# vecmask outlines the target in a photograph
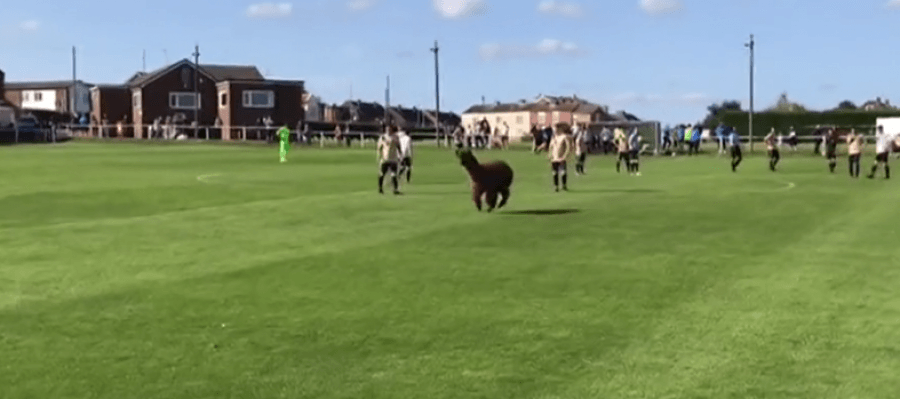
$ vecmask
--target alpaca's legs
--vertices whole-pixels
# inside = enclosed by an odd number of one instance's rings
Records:
[[[486,200],[488,207],[487,211],[490,212],[496,207],[498,199],[498,192],[494,190],[493,190],[486,192]]]
[[[499,193],[502,197],[497,207],[498,209],[503,208],[506,204],[510,196],[510,191],[508,187],[506,188],[502,188],[499,192]]]
[[[478,211],[482,211],[482,199],[481,199],[483,192],[482,190],[473,190],[473,201],[475,204]]]

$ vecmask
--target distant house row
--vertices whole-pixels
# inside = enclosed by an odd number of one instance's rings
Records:
[[[285,124],[294,127],[306,122],[315,122],[332,127],[337,124],[369,125],[373,128],[387,121],[409,129],[433,129],[436,121],[452,125],[459,122],[459,116],[444,111],[438,117],[433,110],[421,110],[416,108],[390,107],[386,109],[380,104],[356,100],[337,105],[326,105],[306,91],[304,81],[266,79],[255,66],[225,65],[196,65],[189,60],[185,59],[151,72],[138,72],[121,84],[92,85],[81,81],[24,82],[0,84],[0,95],[11,108],[50,118],[79,118],[86,116],[93,125],[122,124],[135,126],[128,134],[141,139],[148,134],[148,127],[156,122],[193,123],[196,111],[198,126],[219,126],[225,133],[236,127],[259,126],[266,121],[275,126]],[[228,140],[233,136],[223,133],[222,138]],[[324,130],[328,126],[316,126]]]
[[[540,95],[532,102],[521,100],[516,103],[501,103],[472,106],[462,114],[462,125],[468,130],[473,129],[480,121],[487,120],[492,128],[509,126],[509,134],[511,139],[517,139],[530,134],[532,127],[542,128],[560,123],[567,123],[571,125],[613,121],[633,121],[638,119],[634,116],[623,112],[611,115],[608,108],[574,96],[569,97]]]
[[[396,125],[405,130],[419,130],[434,129],[436,121],[439,119],[442,126],[455,126],[460,123],[461,119],[457,114],[450,112],[440,112],[439,118],[434,110],[420,109],[416,107],[410,108],[399,106],[392,106],[386,107],[378,103],[358,100],[349,100],[341,104],[320,104],[314,108],[321,110],[319,115],[308,115],[308,120],[334,124],[359,124],[380,125],[386,122]]]

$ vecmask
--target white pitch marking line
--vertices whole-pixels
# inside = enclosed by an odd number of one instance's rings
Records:
[[[215,173],[211,174],[207,174],[199,175],[195,178],[200,182],[205,183],[209,183],[207,180],[211,178],[220,176],[223,174],[219,173]]]

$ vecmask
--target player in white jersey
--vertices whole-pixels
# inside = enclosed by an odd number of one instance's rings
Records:
[[[412,163],[413,151],[411,137],[404,131],[400,131],[398,135],[401,155],[400,168],[399,174],[402,178],[405,172],[407,184],[411,179]]]
[[[885,134],[883,125],[878,125],[876,133],[876,157],[875,162],[868,177],[870,179],[874,178],[879,165],[883,165],[885,178],[886,179],[890,179],[889,155],[892,149],[893,143],[893,135]]]

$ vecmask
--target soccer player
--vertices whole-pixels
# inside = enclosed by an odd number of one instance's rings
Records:
[[[855,132],[855,129],[851,129],[851,131],[847,137],[848,149],[848,153],[849,173],[852,178],[858,178],[860,174],[860,161],[863,143],[864,143],[863,136]]]
[[[380,173],[378,179],[378,185],[379,193],[383,195],[383,184],[385,176],[390,172],[393,191],[395,195],[399,194],[398,178],[397,174],[398,170],[398,162],[401,152],[400,142],[397,136],[397,128],[391,125],[386,128],[386,132],[379,137],[377,148],[377,157],[380,168]]]
[[[406,174],[406,182],[409,183],[411,179],[413,150],[412,146],[411,137],[404,131],[399,131],[398,136],[401,152],[400,170],[399,174],[401,177]]]
[[[765,136],[764,141],[766,145],[768,151],[769,163],[769,167],[772,172],[776,171],[776,166],[780,159],[780,155],[779,150],[776,145],[775,129],[773,127],[770,132]]]
[[[578,129],[576,134],[574,138],[575,150],[577,159],[576,166],[576,174],[581,175],[585,175],[585,163],[588,150],[587,141],[587,135],[588,133],[586,129]]]
[[[870,179],[874,179],[876,173],[879,165],[883,163],[885,179],[890,179],[889,155],[892,149],[893,142],[892,137],[884,132],[884,126],[878,125],[876,133],[876,157],[875,162],[868,177]]]
[[[824,138],[825,144],[826,158],[828,159],[829,169],[831,173],[834,173],[837,163],[837,148],[838,136],[836,130],[832,128],[827,130]]]
[[[619,174],[622,162],[630,169],[629,151],[628,142],[627,138],[622,128],[615,128],[614,142],[618,150],[618,159],[616,165],[616,170]]]
[[[548,149],[549,156],[553,173],[553,181],[556,192],[559,192],[561,182],[563,191],[568,191],[567,184],[567,160],[571,154],[574,146],[569,133],[570,127],[566,124],[557,124],[556,133],[550,141]]]
[[[639,167],[639,155],[641,146],[641,142],[642,138],[639,133],[638,128],[633,128],[628,138],[629,156],[629,172],[637,176],[640,176]]]
[[[290,131],[287,125],[285,124],[277,131],[277,135],[279,139],[279,144],[280,162],[284,164],[287,160],[286,157],[288,152],[289,146]]]
[[[733,172],[736,172],[738,166],[742,161],[741,138],[736,129],[732,128],[729,135],[729,140],[731,156],[732,157],[731,166]]]

